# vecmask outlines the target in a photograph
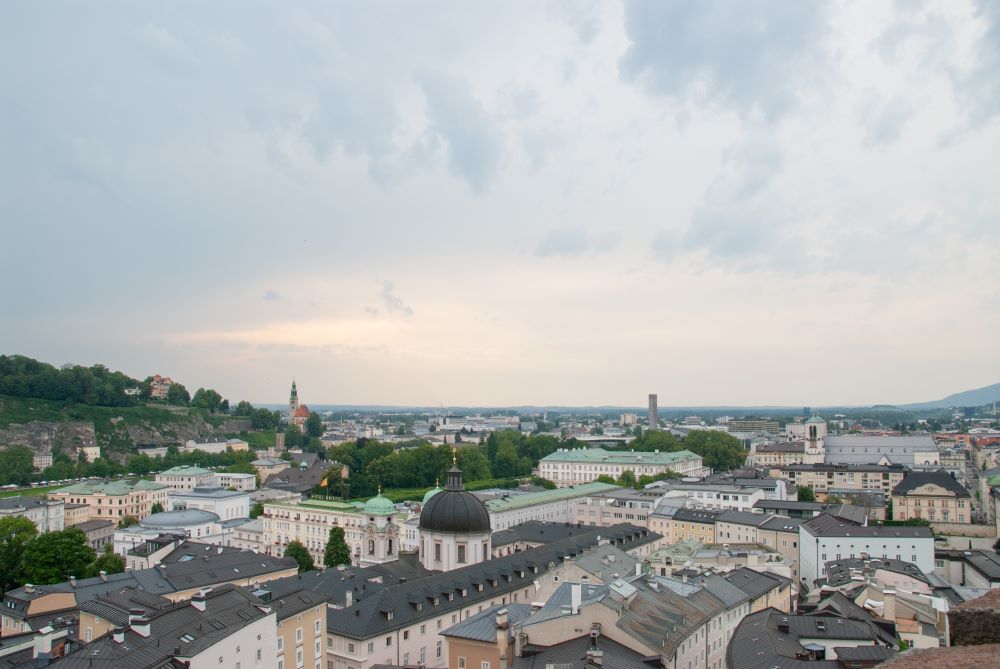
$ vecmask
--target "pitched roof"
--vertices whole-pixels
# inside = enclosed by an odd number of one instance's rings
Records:
[[[576,449],[561,449],[542,458],[542,462],[574,462],[599,463],[625,465],[643,464],[652,465],[668,465],[690,460],[702,458],[696,454],[686,450],[667,452],[610,451],[600,448],[578,448]]]
[[[528,645],[521,657],[515,658],[510,665],[511,669],[545,669],[550,666],[562,669],[585,669],[588,665],[586,655],[591,643],[589,636],[582,636],[562,643],[546,647]],[[640,668],[644,666],[660,667],[660,656],[646,657],[607,637],[599,637],[596,644],[602,655],[604,667]]]
[[[576,535],[593,531],[592,527],[578,524],[546,522],[540,521],[530,521],[513,526],[508,529],[495,532],[490,539],[494,548],[522,541],[537,543],[542,543],[564,539]]]
[[[826,513],[822,513],[813,518],[803,521],[800,527],[814,537],[826,536],[843,537],[881,537],[934,538],[930,527],[924,526],[860,526],[844,519],[835,517]]]
[[[495,642],[497,637],[496,613],[506,608],[509,625],[508,630],[512,630],[514,625],[531,615],[532,608],[529,604],[512,603],[505,605],[496,605],[460,622],[440,633],[445,636],[488,642]]]
[[[943,469],[933,471],[915,471],[907,474],[901,482],[893,488],[892,494],[899,496],[912,494],[919,487],[931,484],[943,488],[957,497],[970,498],[968,490],[959,483]]]
[[[624,490],[623,488],[610,484],[597,481],[537,492],[514,494],[497,499],[490,499],[485,502],[487,509],[491,512],[502,512],[535,505],[590,495]]]
[[[790,579],[773,573],[756,571],[747,567],[742,567],[721,575],[727,582],[743,591],[750,599],[755,599],[777,588],[790,584]]]
[[[605,539],[626,549],[659,540],[660,535],[630,524],[621,524],[610,527],[594,527],[590,533],[582,534],[517,553],[444,573],[436,574],[390,586],[358,598],[350,608],[328,610],[328,631],[355,639],[363,639],[397,629],[519,589],[533,586],[537,573],[546,573],[550,564],[558,565],[566,558],[580,554]]]

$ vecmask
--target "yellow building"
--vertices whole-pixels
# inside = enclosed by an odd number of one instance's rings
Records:
[[[273,666],[277,669],[294,669],[298,668],[321,669],[323,665],[324,639],[326,632],[326,603],[324,597],[317,593],[302,589],[277,598],[272,598],[269,604],[277,614],[277,655]]]
[[[140,520],[151,514],[152,505],[160,503],[165,509],[170,488],[165,485],[145,480],[132,481],[122,480],[91,483],[79,483],[47,493],[49,498],[61,500],[68,504],[86,504],[86,518],[82,520],[105,520],[110,519],[118,522],[128,515]],[[77,512],[75,518],[79,520],[83,512]]]
[[[971,496],[968,491],[943,469],[929,472],[911,472],[892,490],[893,520],[925,519],[931,522],[971,524]]]

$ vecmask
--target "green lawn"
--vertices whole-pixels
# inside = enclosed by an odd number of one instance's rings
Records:
[[[59,484],[59,485],[39,487],[25,489],[14,491],[6,491],[0,492],[0,498],[4,498],[21,495],[24,496],[40,496],[45,494],[50,491],[66,487],[73,484]]]

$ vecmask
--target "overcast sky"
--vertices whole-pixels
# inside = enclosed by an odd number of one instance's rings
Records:
[[[54,363],[102,363],[140,377],[161,372],[194,388],[212,386],[233,400],[284,402],[293,375],[305,403],[642,405],[648,392],[659,392],[660,405],[892,403],[926,400],[1000,380],[1000,2],[741,2],[584,2],[46,2],[9,0],[0,4],[0,305],[0,352],[25,354]]]

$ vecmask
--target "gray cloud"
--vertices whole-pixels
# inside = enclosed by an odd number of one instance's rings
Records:
[[[402,299],[395,294],[395,287],[393,282],[387,280],[383,280],[381,294],[385,308],[388,313],[394,313],[398,312],[408,316],[414,315],[411,307],[405,304]]]
[[[276,302],[280,302],[285,299],[277,292],[271,289],[267,289],[264,293],[262,299],[265,301]]]
[[[913,114],[912,109],[908,104],[898,97],[890,100],[881,100],[874,96],[860,112],[861,121],[865,129],[864,142],[869,146],[876,146],[890,144],[898,140],[907,122]]]
[[[815,84],[823,75],[821,66],[826,62],[822,44],[828,28],[824,3],[763,0],[740,3],[738,8],[721,0],[694,2],[655,0],[630,0],[626,3],[625,26],[631,45],[620,62],[620,72],[623,79],[641,82],[652,92],[679,97],[703,97],[732,107],[743,116],[758,114],[769,120],[781,116],[796,102],[796,88],[803,83]]]
[[[980,127],[995,118],[1000,112],[1000,4],[994,0],[978,0],[977,5],[977,18],[986,25],[973,50],[974,66],[966,73],[954,72],[954,76],[959,100],[966,113],[971,126]]]
[[[576,257],[591,253],[599,253],[613,250],[618,244],[621,236],[610,232],[599,234],[592,233],[580,226],[559,228],[551,230],[544,236],[535,249],[535,255],[541,257]]]

